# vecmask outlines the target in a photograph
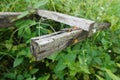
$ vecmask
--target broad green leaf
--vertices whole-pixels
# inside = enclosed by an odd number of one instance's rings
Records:
[[[50,59],[54,62],[58,54],[59,53],[55,53],[51,55],[47,58]]]
[[[65,65],[63,60],[60,60],[55,67],[54,71],[56,72],[56,73],[64,70],[67,66]]]
[[[114,47],[113,50],[115,53],[120,54],[120,48]]]
[[[26,35],[30,36],[31,34],[31,30],[28,26],[28,28],[25,28]]]
[[[15,67],[19,65],[23,62],[23,58],[16,58],[14,61],[13,67]]]
[[[97,75],[95,76],[100,80],[106,80],[101,77],[102,76]]]
[[[18,36],[22,36],[24,32],[24,29],[20,29],[18,32]]]
[[[39,69],[32,68],[34,69],[30,70],[30,74],[35,74]]]
[[[18,75],[17,78],[17,80],[23,80],[24,79],[23,75]]]
[[[5,78],[14,79],[15,79],[16,75],[15,73],[5,73],[4,76]]]
[[[116,63],[119,68],[120,68],[120,63]]]
[[[42,76],[36,80],[48,80],[50,76],[49,74],[45,76]]]
[[[111,79],[116,80],[120,80],[120,78],[118,77],[114,74],[108,69],[105,69],[105,70]]]
[[[34,80],[34,79],[30,77],[30,78],[25,79],[27,80]]]
[[[35,25],[36,24],[34,20],[26,19],[28,20],[22,20],[16,21],[15,25],[16,25],[17,28],[22,28],[25,27],[23,28],[30,27],[30,25]]]
[[[64,60],[65,62],[69,62],[70,63],[75,62],[76,56],[76,54],[74,53],[69,53],[64,56]]]
[[[80,73],[81,71],[81,69],[79,63],[72,63],[67,67],[71,70],[69,72],[71,73],[68,75],[72,76],[75,76],[77,74],[75,73]]]

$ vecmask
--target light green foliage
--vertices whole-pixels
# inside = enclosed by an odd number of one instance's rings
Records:
[[[113,74],[109,69],[105,69],[105,70],[111,79],[116,80],[120,80],[120,78]]]
[[[13,67],[15,67],[19,65],[23,62],[23,58],[16,58],[14,61]]]
[[[17,18],[20,20],[15,21],[15,26],[8,28],[3,29],[2,27],[0,30],[0,79],[3,80],[120,80],[120,7],[120,0],[0,0],[0,11],[15,11],[20,12],[22,10],[23,14]],[[111,27],[110,28],[106,30],[101,32],[101,31],[98,32],[90,38],[71,46],[64,50],[60,52],[56,53],[41,61],[36,62],[31,53],[29,48],[30,44],[30,40],[32,37],[39,36],[51,33],[57,31],[61,29],[69,26],[59,23],[57,23],[51,20],[48,20],[34,16],[28,19],[29,15],[33,14],[34,13],[34,9],[44,9],[61,12],[67,14],[79,17],[81,17],[89,19],[96,21],[107,21],[111,23]],[[27,17],[27,19],[22,19],[23,17]]]

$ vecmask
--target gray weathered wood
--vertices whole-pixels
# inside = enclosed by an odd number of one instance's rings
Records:
[[[95,22],[95,21],[85,19],[72,16],[60,13],[51,11],[43,10],[38,10],[37,13],[39,16],[45,17],[49,19],[55,20],[55,21],[63,23],[71,26],[75,26],[84,30],[89,31],[90,31],[90,30],[92,26]]]
[[[32,38],[31,41],[31,50],[37,61],[42,59],[50,55],[51,54],[56,53],[54,52],[58,52],[73,44],[75,43],[73,42],[77,42],[74,40],[78,40],[78,42],[82,41],[83,40],[87,37],[93,36],[92,35],[96,32],[93,30],[99,31],[97,30],[101,30],[110,26],[110,23],[105,22],[103,23],[95,23],[93,26],[93,28],[90,32],[86,31],[83,30],[79,28],[75,29],[74,28],[66,29],[50,34],[38,37]]]
[[[21,12],[0,12],[0,27],[7,27],[11,25],[12,25],[11,20],[15,18],[19,15],[21,15]]]
[[[77,42],[73,40],[83,41],[81,40],[85,39],[87,36],[91,36],[98,30],[100,30],[109,26],[111,25],[108,23],[102,22],[104,23],[95,23],[95,21],[75,17],[60,13],[56,12],[49,11],[45,10],[37,10],[37,12],[36,12],[39,16],[54,20],[59,22],[67,24],[71,26],[76,26],[77,28],[76,30],[74,27],[67,29],[62,30],[54,33],[38,37],[32,38],[31,41],[31,50],[36,59],[36,60],[40,60],[44,58],[53,53],[60,51],[73,44],[75,43],[73,42]],[[18,12],[0,12],[0,27],[6,27],[11,25],[12,24],[11,21],[12,19],[17,17],[18,16],[22,14],[21,12],[17,13]]]
[[[70,32],[65,31],[61,31],[47,35],[42,36],[40,37],[32,38],[31,41],[31,50],[33,54],[36,58],[36,60],[40,60],[55,52],[61,51],[62,50],[68,46],[74,43],[74,39],[78,39],[79,41],[83,39],[87,36],[87,32],[85,32],[85,31],[81,29],[76,29],[78,30],[74,30]]]
[[[38,10],[37,9],[36,14],[42,17],[46,17],[44,18],[55,20],[55,21],[63,23],[71,26],[75,26],[84,30],[89,31],[90,31],[90,30],[95,22],[95,21],[85,19],[81,18],[79,18],[72,16],[60,13],[46,10]],[[6,27],[11,25],[12,24],[11,21],[12,19],[17,17],[18,16],[22,14],[21,12],[0,12],[0,27]]]

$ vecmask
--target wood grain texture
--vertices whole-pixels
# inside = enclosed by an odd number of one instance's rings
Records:
[[[70,26],[75,26],[82,29],[86,31],[90,31],[91,28],[95,22],[96,21],[89,20],[82,18],[80,18],[68,15],[56,12],[44,10],[38,10],[37,13],[38,15],[44,17],[48,19],[52,19],[52,20],[66,24]]]
[[[43,59],[52,54],[60,51],[66,48],[71,45],[73,45],[75,40],[77,40],[79,42],[83,40],[88,37],[92,36],[95,32],[93,30],[99,31],[97,30],[104,30],[102,29],[110,27],[110,23],[106,22],[102,22],[104,23],[96,23],[93,25],[93,29],[90,31],[85,31],[79,28],[75,29],[73,27],[71,28],[67,28],[63,30],[50,34],[37,37],[31,39],[31,51],[36,59],[38,61]]]
[[[12,25],[13,23],[10,21],[23,13],[19,12],[0,12],[0,27],[7,27]]]
[[[93,25],[95,22],[95,21],[85,19],[72,16],[64,14],[57,12],[50,11],[46,10],[37,10],[36,13],[38,15],[41,17],[44,17],[48,19],[51,19],[58,22],[66,24],[70,26],[75,26],[79,28],[84,30],[89,31],[91,30]],[[22,14],[21,12],[0,12],[0,27],[7,27],[11,25],[12,24],[11,21],[12,19],[17,17],[18,16]]]
[[[84,39],[86,36],[87,38],[87,32],[81,29],[76,29],[78,30],[73,30],[70,32],[62,31],[62,30],[58,32],[46,35],[40,37],[32,38],[31,41],[31,50],[36,59],[36,60],[40,60],[48,56],[53,53],[58,52],[73,44],[74,44],[74,39],[78,39],[78,41],[80,41]]]

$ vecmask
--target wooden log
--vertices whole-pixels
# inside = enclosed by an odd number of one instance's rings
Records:
[[[78,29],[70,28],[66,29],[50,34],[38,37],[32,38],[31,41],[31,51],[38,62],[38,60],[41,60],[52,54],[56,52],[58,52],[73,44],[74,44],[74,40],[76,40],[77,38],[78,42],[83,40],[87,37],[89,36],[89,37],[93,35],[95,33],[94,30],[101,30],[110,26],[110,23],[105,22],[103,23],[98,23],[94,24],[93,28],[90,32],[82,30],[83,29],[77,28]]]
[[[36,60],[40,60],[55,52],[63,50],[65,48],[70,45],[74,43],[74,39],[79,39],[79,41],[83,39],[87,36],[87,32],[81,29],[76,29],[78,30],[74,30],[70,32],[65,31],[61,31],[47,35],[42,36],[40,37],[32,38],[31,41],[31,50],[36,59]]]
[[[72,16],[60,13],[46,10],[38,10],[37,9],[36,14],[42,17],[44,17],[48,19],[52,19],[52,20],[66,24],[70,26],[75,26],[84,30],[89,31],[91,30],[93,25],[95,22],[95,21],[85,19]],[[0,12],[0,27],[6,27],[11,25],[12,24],[11,21],[12,19],[17,17],[18,16],[22,14],[21,12]]]
[[[21,12],[0,12],[0,27],[7,27],[13,24],[12,22],[11,24],[11,20],[15,18],[19,15],[21,15]]]
[[[72,16],[60,13],[51,11],[43,10],[38,10],[37,13],[38,15],[44,17],[48,19],[52,19],[52,20],[66,24],[70,26],[75,26],[82,29],[86,31],[90,31],[92,27],[95,22],[95,21],[85,19]]]

